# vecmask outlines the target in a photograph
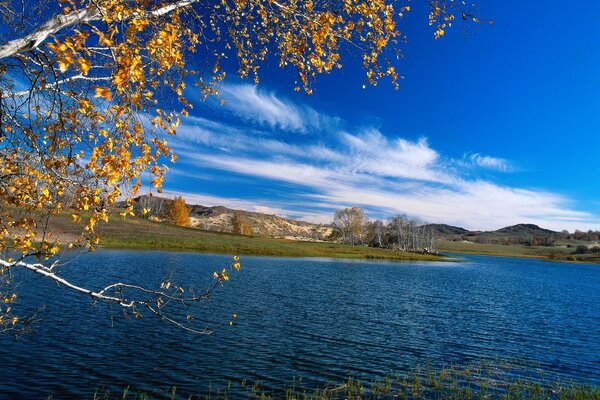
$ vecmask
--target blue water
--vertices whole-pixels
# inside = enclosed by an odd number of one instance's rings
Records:
[[[140,390],[153,391],[175,385],[179,394],[205,394],[209,387],[222,387],[228,382],[261,382],[265,388],[280,388],[296,379],[307,387],[343,381],[349,376],[370,379],[410,369],[418,363],[446,364],[498,359],[525,359],[562,378],[600,385],[600,266],[553,263],[529,260],[465,255],[463,263],[396,263],[392,262],[242,257],[242,269],[203,307],[209,319],[221,324],[232,312],[238,315],[235,325],[223,327],[210,336],[197,336],[149,318],[135,319],[123,317],[118,308],[93,303],[88,297],[61,288],[44,278],[26,273],[18,274],[21,311],[28,311],[46,304],[35,332],[19,338],[0,337],[0,398],[90,397],[98,387],[118,392],[127,386]],[[97,288],[117,280],[157,285],[172,272],[174,281],[185,282],[188,286],[207,287],[212,273],[232,261],[229,256],[161,252],[101,251],[78,259],[63,271],[72,281]]]

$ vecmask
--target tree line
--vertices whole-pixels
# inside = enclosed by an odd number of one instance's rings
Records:
[[[362,207],[352,207],[336,210],[332,224],[334,230],[330,239],[353,245],[362,245],[392,249],[402,251],[436,253],[438,237],[436,230],[419,220],[402,214],[394,216],[387,221],[377,220],[370,220]]]
[[[182,196],[178,196],[172,199],[166,199],[149,195],[144,195],[135,199],[134,208],[135,214],[143,216],[152,221],[164,221],[179,226],[186,227],[190,226],[190,217],[191,207],[186,204],[185,200]],[[249,236],[254,234],[249,220],[242,212],[234,212],[231,221],[231,229],[226,230],[234,233]]]

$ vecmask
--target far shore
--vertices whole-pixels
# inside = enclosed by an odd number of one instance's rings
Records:
[[[193,228],[186,228],[147,220],[139,218],[130,218],[124,219],[115,217],[107,224],[100,225],[97,230],[101,236],[101,246],[105,248],[124,249],[179,251],[205,253],[231,254],[236,255],[292,257],[313,257],[359,259],[374,259],[396,261],[451,261],[446,257],[439,255],[397,251],[386,249],[363,246],[356,246],[327,242],[304,241],[240,235],[236,234],[205,231]],[[65,223],[59,230],[63,230],[68,227]]]
[[[467,254],[491,256],[531,259],[538,259],[551,262],[586,263],[600,264],[600,254],[584,254],[578,255],[572,254],[574,249],[563,246],[536,246],[514,245],[486,244],[482,244],[460,241],[442,241],[439,245],[439,251],[443,253],[456,254]]]
[[[109,223],[97,225],[97,231],[101,237],[100,247],[116,249],[153,250],[223,254],[254,256],[342,258],[349,259],[367,259],[399,261],[454,261],[452,257],[447,257],[442,254],[469,254],[521,258],[529,258],[560,262],[593,263],[600,263],[600,254],[591,254],[573,255],[573,249],[565,246],[538,246],[483,244],[461,241],[440,241],[436,249],[441,255],[401,251],[364,246],[356,246],[331,242],[315,241],[308,241],[250,236],[201,230],[196,228],[187,228],[135,217],[122,218],[117,216],[112,216]],[[55,237],[64,243],[72,241],[81,233],[82,225],[72,223],[67,214],[61,214],[52,218],[49,227]]]

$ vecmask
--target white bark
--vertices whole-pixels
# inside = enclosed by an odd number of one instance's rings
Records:
[[[0,258],[0,266],[7,268],[23,268],[48,278],[67,288],[89,296],[93,299],[117,304],[126,309],[130,309],[134,314],[141,315],[136,310],[144,307],[158,318],[179,328],[198,334],[209,334],[214,331],[207,327],[201,328],[185,325],[172,317],[164,313],[161,309],[169,302],[177,302],[185,306],[192,302],[197,302],[207,299],[217,286],[221,284],[222,280],[218,279],[204,292],[197,294],[193,293],[189,296],[183,296],[184,290],[180,288],[172,288],[172,294],[162,290],[150,290],[138,285],[127,284],[119,282],[109,285],[98,291],[94,291],[74,284],[52,272],[56,264],[48,266],[38,263],[28,263],[21,260],[9,262]],[[127,299],[122,292],[124,288],[148,295],[148,299]],[[161,288],[170,288],[170,282],[166,281]],[[119,295],[109,295],[108,292],[114,292]]]
[[[12,40],[0,46],[0,59],[12,57],[20,53],[28,52],[37,48],[50,36],[65,28],[78,23],[87,22],[99,19],[100,15],[100,11],[96,8],[87,8],[82,10],[74,11],[65,15],[56,15],[46,22],[33,32],[21,38]]]
[[[39,87],[32,88],[30,89],[12,93],[1,94],[0,98],[13,98],[19,97],[26,96],[34,92],[38,92],[56,88],[63,84],[80,80],[91,81],[109,81],[112,79],[109,77],[90,77],[79,74],[74,76],[67,78]]]
[[[73,11],[64,15],[56,15],[51,18],[34,31],[21,38],[15,39],[0,45],[0,59],[6,58],[31,51],[37,48],[51,36],[68,27],[82,23],[88,23],[100,20],[102,15],[101,11],[96,7],[88,7],[88,8]],[[200,0],[180,0],[154,10],[150,10],[146,14],[150,16],[158,17],[166,15],[178,9],[189,6]],[[134,13],[132,16],[140,15]]]
[[[134,301],[125,301],[122,299],[117,297],[104,295],[102,292],[97,292],[75,285],[53,273],[51,269],[41,264],[32,264],[21,261],[15,262],[10,262],[0,259],[0,265],[10,268],[17,267],[21,267],[27,269],[43,276],[47,277],[64,286],[75,291],[89,295],[93,298],[106,301],[118,303],[120,305],[127,308],[131,308],[138,302]]]

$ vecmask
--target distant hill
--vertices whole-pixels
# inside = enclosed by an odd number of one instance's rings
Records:
[[[427,224],[426,226],[439,236],[460,235],[468,233],[469,231],[461,227],[458,227],[445,224]]]
[[[453,227],[445,228],[447,225],[433,225],[444,227],[437,230],[442,239],[455,241],[460,240],[476,243],[495,244],[515,244],[538,245],[548,245],[565,236],[563,233],[545,229],[533,224],[518,224],[509,226],[493,231],[468,231],[461,228]]]
[[[319,241],[329,240],[334,229],[330,225],[316,224],[262,213],[239,210],[218,206],[190,205],[190,226],[196,228],[209,231],[224,232],[234,232],[234,216],[241,218],[249,225],[253,235],[267,237],[285,238],[298,240]],[[565,234],[542,228],[534,224],[520,224],[509,226],[493,231],[470,231],[464,228],[445,224],[427,224],[428,228],[433,230],[434,234],[442,240],[453,241],[466,241],[475,243],[502,244],[551,245],[556,240],[565,238]],[[157,196],[141,196],[135,199],[136,213],[140,214],[141,209],[151,210],[147,215],[153,219],[164,220],[169,203],[173,200]]]
[[[279,216],[241,210],[232,209],[221,206],[188,205],[190,209],[190,227],[217,232],[233,232],[234,225],[233,220],[235,215],[242,218],[250,227],[253,235],[267,237],[273,237],[299,240],[318,241],[327,239],[332,234],[332,226],[317,224],[285,218]],[[138,215],[142,208],[150,209],[148,216],[160,220],[164,220],[169,203],[173,200],[157,196],[141,196],[135,199],[135,206]]]
[[[510,226],[499,229],[495,231],[497,233],[510,235],[515,236],[529,237],[542,236],[540,237],[559,234],[560,233],[554,231],[542,228],[534,224],[518,224],[516,225]]]

